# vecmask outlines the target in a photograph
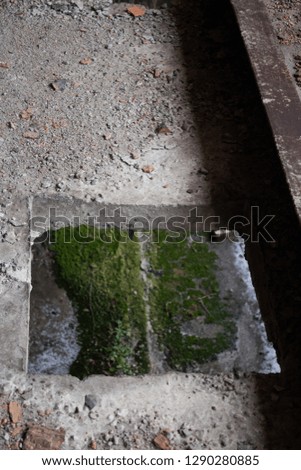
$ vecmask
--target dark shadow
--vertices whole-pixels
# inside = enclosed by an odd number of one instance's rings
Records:
[[[194,111],[201,143],[205,154],[206,164],[210,169],[208,177],[211,183],[211,195],[215,205],[224,205],[231,201],[241,200],[251,202],[263,199],[275,188],[282,184],[281,180],[282,172],[276,154],[273,140],[259,96],[257,87],[235,19],[230,3],[224,0],[191,0],[174,9],[181,38],[191,96],[191,104]]]
[[[288,383],[285,374],[278,375],[264,375],[256,377],[258,402],[261,411],[265,420],[265,435],[264,449],[280,450],[300,450],[301,446],[301,437],[300,422],[301,416],[300,393],[300,386],[294,387]]]
[[[274,343],[282,370],[279,376],[258,376],[258,397],[262,411],[266,419],[266,441],[262,448],[273,449],[301,449],[301,434],[298,429],[300,409],[299,401],[301,381],[301,300],[300,287],[301,277],[300,226],[283,173],[271,131],[230,1],[222,0],[190,0],[173,9],[181,37],[190,95],[207,168],[213,207],[218,211],[228,207],[230,203],[237,202],[236,207],[244,207],[244,214],[232,212],[232,216],[243,215],[250,218],[250,207],[258,206],[259,216],[247,229],[252,239],[248,244],[247,257],[269,337]],[[260,221],[267,215],[275,216],[268,225],[268,237]]]

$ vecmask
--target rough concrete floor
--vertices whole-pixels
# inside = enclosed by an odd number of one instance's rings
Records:
[[[178,10],[147,10],[144,16],[135,19],[126,12],[124,4],[104,9],[54,7],[44,2],[2,1],[0,12],[0,49],[1,111],[0,124],[1,180],[1,285],[3,325],[7,324],[21,290],[25,292],[19,311],[26,309],[24,301],[30,280],[30,269],[26,252],[26,198],[34,195],[75,197],[82,202],[161,205],[217,205],[240,204],[252,194],[254,198],[273,187],[275,179],[269,141],[265,139],[254,91],[232,27],[232,21],[222,15],[218,17],[208,1],[194,2]],[[276,448],[279,443],[279,425],[284,425],[288,437],[292,426],[278,419],[274,404],[290,409],[293,401],[285,396],[277,377],[262,378],[253,376],[213,376],[174,374],[153,377],[123,378],[95,377],[82,382],[70,377],[32,376],[3,368],[0,378],[1,401],[1,425],[0,448],[18,448],[34,446],[28,431],[38,424],[51,429],[63,428],[61,442],[55,446],[67,449],[104,448],[154,448],[153,438],[162,431],[173,449],[243,449]],[[20,330],[27,328],[25,311],[22,322],[16,321],[10,337],[5,327],[0,336],[3,353],[16,345],[21,362],[24,352],[19,344]],[[259,161],[262,183],[258,186],[258,166],[254,161]],[[274,415],[272,430],[265,418]]]
[[[301,4],[300,0],[277,0],[279,1],[264,0],[265,5],[270,19],[275,31],[275,40],[280,46],[285,58],[286,64],[296,85],[299,96],[301,97]]]

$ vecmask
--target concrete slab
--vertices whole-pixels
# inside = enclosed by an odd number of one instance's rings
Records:
[[[71,376],[44,376],[29,377],[23,374],[10,375],[9,371],[1,370],[0,374],[1,392],[23,404],[24,423],[30,420],[51,428],[64,428],[67,434],[62,449],[88,449],[94,440],[98,449],[154,449],[153,439],[162,430],[168,430],[168,438],[173,449],[200,448],[218,449],[222,447],[231,449],[262,448],[261,430],[263,425],[263,417],[257,406],[256,389],[256,379],[252,377],[240,378],[239,383],[240,394],[236,393],[236,384],[232,374],[225,377],[184,374],[169,374],[158,376],[134,377],[92,377],[82,382]],[[91,409],[84,405],[86,395],[93,395],[96,406]],[[11,435],[8,440],[8,444],[12,444],[14,440]],[[233,432],[223,432],[227,427]],[[216,421],[216,426],[211,425]]]
[[[1,217],[1,235],[2,239],[0,245],[1,272],[0,277],[1,313],[0,343],[1,345],[1,362],[4,367],[8,367],[14,370],[27,370],[28,343],[29,325],[29,298],[31,282],[30,242],[29,237],[29,208],[28,199],[26,198],[20,201],[15,201]]]
[[[263,0],[256,0],[248,2],[244,0],[231,0],[237,20],[249,57],[272,131],[285,177],[299,218],[301,217],[301,162],[300,158],[301,152],[301,103],[293,81],[285,63],[285,59],[276,43],[275,33],[270,23]]]

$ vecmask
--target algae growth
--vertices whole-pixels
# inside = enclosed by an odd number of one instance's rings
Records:
[[[86,225],[75,228],[69,227],[50,233],[50,247],[55,256],[57,276],[60,284],[64,286],[75,308],[79,324],[78,337],[81,349],[77,358],[71,367],[70,373],[80,378],[93,374],[105,374],[110,375],[123,374],[134,375],[146,373],[150,370],[147,334],[147,313],[146,302],[149,302],[149,320],[169,367],[181,371],[198,370],[199,365],[214,358],[232,345],[235,329],[233,320],[220,298],[215,272],[216,255],[209,250],[207,244],[193,242],[191,238],[178,243],[167,241],[168,231],[153,231],[143,251],[137,239],[131,240],[128,234],[117,229],[101,230]],[[142,251],[148,267],[146,274],[148,290],[141,274]]]

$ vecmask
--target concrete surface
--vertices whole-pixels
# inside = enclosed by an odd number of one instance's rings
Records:
[[[249,2],[246,9],[246,2],[242,0],[231,0],[250,59],[251,63],[271,127],[286,180],[299,218],[301,214],[301,163],[300,159],[301,147],[301,103],[293,80],[286,65],[284,56],[276,45],[275,34],[270,23],[264,1],[260,0]]]
[[[1,370],[2,416],[0,448],[22,448],[24,436],[32,422],[66,430],[64,449],[86,448],[95,440],[97,448],[153,448],[153,437],[168,426],[171,440],[175,448],[220,448],[235,449],[278,448],[283,433],[287,438],[285,445],[294,445],[299,440],[289,441],[296,406],[293,390],[283,387],[280,378],[239,377],[232,374],[213,376],[174,374],[159,377],[123,378],[93,377],[82,383],[71,377],[31,376],[24,373],[27,365],[28,295],[30,288],[30,241],[29,214],[45,216],[50,204],[72,210],[85,216],[105,205],[127,205],[152,215],[167,210],[173,215],[188,207],[202,207],[203,215],[220,215],[219,226],[254,203],[266,206],[272,194],[272,208],[286,213],[286,199],[282,200],[282,173],[248,67],[233,21],[225,2],[196,2],[179,10],[149,10],[139,19],[132,18],[121,4],[106,8],[101,1],[95,10],[78,2],[51,2],[6,1],[0,6],[0,76],[2,92],[0,97],[1,225]],[[278,53],[273,48],[270,29],[263,19],[262,2],[249,2],[247,10],[251,28],[245,23],[245,2],[233,0],[267,109],[285,174],[297,212],[301,211],[298,155],[300,114],[295,92],[285,81],[285,69]],[[22,403],[24,418],[18,435],[5,407],[12,399]],[[85,394],[95,394],[97,407],[89,411],[84,404]],[[276,90],[269,82],[269,67],[275,67]],[[266,51],[266,60],[262,57],[261,49]],[[216,3],[222,12],[216,15]]]

